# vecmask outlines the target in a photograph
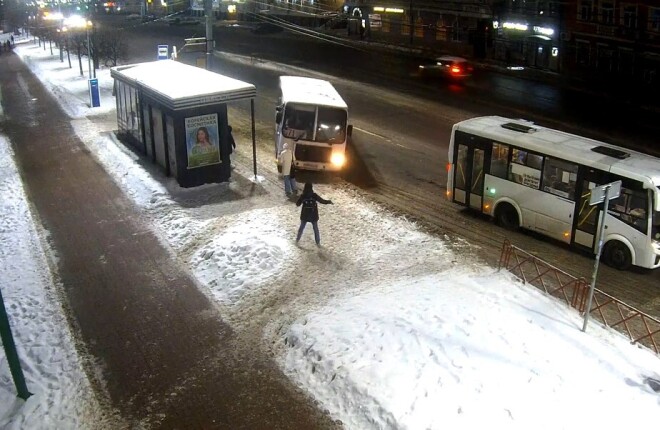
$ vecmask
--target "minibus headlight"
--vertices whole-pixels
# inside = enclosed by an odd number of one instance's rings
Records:
[[[344,154],[338,153],[333,153],[331,157],[331,163],[336,166],[340,167],[343,166],[344,162],[345,162],[345,158]]]

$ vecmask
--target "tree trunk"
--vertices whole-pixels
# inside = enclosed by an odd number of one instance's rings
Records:
[[[79,59],[80,76],[84,76],[83,70],[82,59],[82,55],[81,48],[82,47],[78,46],[77,51],[78,61]]]

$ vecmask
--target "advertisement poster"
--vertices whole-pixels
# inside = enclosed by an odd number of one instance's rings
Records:
[[[218,128],[218,119],[217,114],[210,114],[201,116],[185,118],[185,125],[187,141],[188,169],[206,166],[220,163],[219,139]]]

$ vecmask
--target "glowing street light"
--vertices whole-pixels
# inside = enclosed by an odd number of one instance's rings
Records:
[[[91,78],[92,77],[91,56],[91,48],[89,34],[89,30],[93,25],[92,21],[87,20],[83,17],[78,15],[73,15],[63,21],[66,27],[73,28],[85,29],[86,33],[88,53],[88,77]]]

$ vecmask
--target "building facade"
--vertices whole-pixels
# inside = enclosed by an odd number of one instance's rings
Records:
[[[489,37],[492,25],[492,9],[489,0],[462,0],[446,1],[422,0],[349,0],[345,3],[344,10],[353,19],[359,21],[360,36],[367,37],[377,40],[391,41],[415,46],[432,48],[450,53],[466,55],[481,58],[485,57],[491,41]]]
[[[560,44],[562,20],[562,8],[559,2],[543,0],[528,1],[522,0],[508,0],[493,3],[493,47],[489,57],[511,66],[531,67],[558,72],[560,72],[562,51]]]
[[[660,66],[660,0],[629,1],[617,0],[571,0],[568,4],[563,38],[566,48],[566,54],[564,60],[566,71],[572,74],[587,76],[592,76],[597,79],[619,85],[635,84],[654,88],[657,92],[659,85],[658,70]]]

